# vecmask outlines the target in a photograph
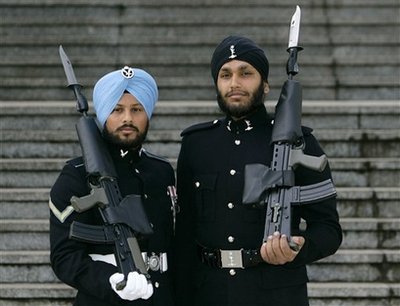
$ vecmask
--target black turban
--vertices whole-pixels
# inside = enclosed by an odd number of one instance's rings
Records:
[[[268,80],[269,68],[269,63],[267,58],[263,50],[256,44],[251,40],[247,38],[238,36],[228,36],[217,46],[213,54],[211,62],[211,73],[215,83],[217,83],[217,78],[220,68],[227,62],[234,59],[243,61],[247,62],[253,66],[260,74],[263,80],[266,81]]]

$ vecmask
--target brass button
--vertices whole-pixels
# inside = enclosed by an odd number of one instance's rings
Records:
[[[234,269],[230,269],[229,272],[230,275],[233,276],[237,273],[236,272]]]
[[[234,174],[235,176],[236,170],[232,169],[231,171],[230,169],[230,173],[233,177]]]
[[[233,243],[235,239],[233,236],[229,236],[228,238],[228,242]]]
[[[234,208],[234,204],[232,203],[228,203],[228,207],[229,209],[233,209]]]

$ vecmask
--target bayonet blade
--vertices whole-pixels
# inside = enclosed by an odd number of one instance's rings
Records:
[[[75,85],[79,85],[75,76],[71,61],[70,61],[63,48],[61,44],[59,48],[59,53],[64,69],[68,82],[68,86]]]
[[[292,17],[290,25],[289,36],[288,48],[298,47],[298,44],[300,27],[301,11],[299,6],[297,4],[296,9],[296,10]]]
[[[64,69],[68,82],[68,87],[72,89],[77,100],[77,110],[85,115],[88,110],[88,104],[86,98],[81,92],[81,85],[77,82],[71,62],[62,47],[62,45],[60,45],[59,49],[59,53]]]

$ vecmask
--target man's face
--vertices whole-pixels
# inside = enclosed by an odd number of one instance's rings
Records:
[[[147,115],[143,107],[134,96],[128,93],[124,93],[120,100],[108,118],[105,125],[104,132],[105,138],[110,142],[124,149],[138,148],[143,142],[147,133],[149,122]]]
[[[233,60],[224,64],[219,71],[217,79],[218,103],[222,111],[236,119],[246,116],[264,102],[264,95],[269,92],[269,88],[268,83],[263,81],[258,71],[250,64],[246,62],[237,60]]]

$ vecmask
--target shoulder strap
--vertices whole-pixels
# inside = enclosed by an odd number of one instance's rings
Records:
[[[150,158],[154,159],[170,164],[170,163],[167,159],[162,157],[149,152],[147,150],[143,149],[141,150],[141,154],[143,154]]]
[[[202,123],[196,124],[189,127],[184,130],[181,134],[181,136],[185,136],[187,135],[195,132],[209,129],[214,128],[220,125],[221,124],[221,120],[215,119],[217,120]]]

